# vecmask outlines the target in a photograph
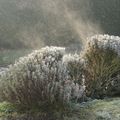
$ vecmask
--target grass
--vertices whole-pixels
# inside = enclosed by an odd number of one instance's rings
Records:
[[[66,117],[66,119],[64,120],[75,120],[73,119],[78,120],[120,120],[120,98],[106,98],[108,99],[100,100],[94,100],[84,103],[76,105],[70,117]]]
[[[0,66],[3,66],[1,67],[6,66],[10,64],[14,63],[14,61],[18,59],[18,58],[23,56],[31,52],[33,50],[26,49],[23,49],[19,50],[8,50],[0,51]]]
[[[87,108],[88,112],[89,114],[91,111],[92,115],[93,120],[95,119],[96,120],[119,120],[120,118],[120,103],[119,105],[120,101],[120,98],[110,98],[108,99],[109,98],[102,100],[94,100],[90,102],[88,102],[85,108],[86,110]],[[87,120],[89,120],[88,118]],[[90,116],[89,117],[90,119]]]
[[[41,106],[37,106],[31,105],[30,108],[26,108],[24,105],[24,107],[16,104],[17,105],[13,104],[7,102],[4,102],[0,103],[0,120],[1,120],[1,118],[5,119],[4,118],[7,120],[7,119],[12,120],[10,119],[14,120],[19,119],[21,120],[21,118],[24,119],[22,118],[32,119],[32,118],[36,120],[36,119],[38,120],[38,118],[42,120],[57,120],[55,119],[59,120],[63,119],[64,116],[69,116],[71,112],[71,109],[66,108],[68,109],[64,110],[59,107],[60,108],[56,108],[58,107],[54,108],[55,106],[54,105],[52,106],[47,105]]]
[[[14,113],[14,114],[18,112],[17,111],[16,106],[10,103],[6,102],[2,102],[1,104],[0,102],[0,117],[8,116]]]
[[[4,102],[0,103],[0,120],[18,120],[16,119],[22,120],[26,119],[30,120],[28,119],[33,119],[37,120],[35,119],[39,120],[37,119],[44,120],[52,120],[50,115],[48,116],[49,115],[45,112],[40,111],[39,107],[37,108],[32,108],[29,110],[22,108],[21,110],[21,106],[12,104],[7,102]]]
[[[53,116],[52,118],[57,118],[57,120],[61,120],[61,115],[63,120],[96,120],[120,120],[120,98],[106,98],[108,99],[100,100],[95,100],[89,101],[85,103],[77,104],[72,104],[71,107],[72,107],[71,110],[63,111],[63,113],[60,113],[62,112],[55,110],[57,111],[49,111],[49,114],[47,112],[41,110],[43,109],[37,106],[31,107],[31,109],[30,110],[24,109],[20,109],[20,106],[14,105],[10,103],[4,102],[0,103],[0,118],[4,118],[8,117],[15,118],[19,118],[19,117],[28,115],[28,114],[34,117],[37,116],[42,116],[44,119],[45,115],[48,119],[52,114]],[[49,117],[47,116],[49,115]],[[46,107],[47,109],[47,106]],[[52,113],[53,112],[55,113]]]
[[[7,116],[15,117],[20,116],[25,114],[29,114],[28,113],[33,115],[34,114],[39,114],[37,113],[41,114],[45,114],[45,112],[43,112],[39,106],[33,106],[32,104],[30,109],[29,109],[22,106],[22,107],[16,104],[17,105],[13,104],[12,104],[8,102],[1,102],[0,105],[0,118],[3,117],[9,117]]]

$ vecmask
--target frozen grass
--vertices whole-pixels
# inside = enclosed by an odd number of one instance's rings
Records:
[[[46,110],[46,112],[37,107],[38,108],[33,107],[32,106],[30,110],[26,110],[24,109],[22,113],[16,108],[19,107],[12,104],[6,102],[0,103],[0,118],[12,118],[10,119],[5,119],[8,120],[18,120],[15,118],[19,118],[19,120],[24,120],[23,118],[29,119],[30,115],[31,116],[35,118],[37,118],[35,116],[43,117],[44,118],[46,115],[47,119],[48,120],[56,120],[62,120],[60,119],[67,120],[120,120],[120,98],[109,98],[102,100],[94,100],[84,103],[79,104],[75,104],[71,105],[71,109],[69,110],[67,109],[63,111],[49,111],[49,118]],[[28,118],[24,117],[27,116]],[[43,119],[43,120],[47,120],[45,119]],[[33,119],[35,120],[37,119]]]

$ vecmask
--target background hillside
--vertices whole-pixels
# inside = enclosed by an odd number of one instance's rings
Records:
[[[63,0],[0,0],[0,49],[9,49],[32,48],[39,48],[46,45],[68,46],[73,47],[77,45],[78,49],[80,46],[80,42],[84,42],[85,38],[92,35],[96,33],[106,33],[116,35],[120,35],[120,1],[118,0]]]

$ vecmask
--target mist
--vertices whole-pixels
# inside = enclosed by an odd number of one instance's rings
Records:
[[[103,27],[98,19],[95,19],[95,15],[93,10],[94,6],[93,1],[89,0],[35,0],[0,0],[0,48],[11,49],[16,49],[27,48],[38,49],[45,46],[59,46],[70,47],[74,49],[81,49],[81,45],[82,47],[86,41],[86,38],[95,34],[105,33]]]

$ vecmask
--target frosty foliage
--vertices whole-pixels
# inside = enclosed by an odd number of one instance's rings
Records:
[[[15,62],[15,64],[10,66],[7,72],[5,72],[0,79],[1,84],[0,85],[0,98],[1,102],[3,100],[18,103],[28,105],[32,105],[30,104],[35,103],[37,104],[42,102],[46,103],[60,103],[65,104],[63,103],[68,103],[71,101],[75,101],[79,100],[83,96],[85,88],[84,84],[82,80],[82,76],[81,72],[82,62],[80,61],[80,57],[77,55],[65,55],[65,48],[59,47],[46,47],[39,50],[33,51],[32,53],[25,57],[20,58],[19,60]],[[70,63],[72,63],[72,67],[69,67]],[[74,69],[76,73],[74,75]]]
[[[116,36],[102,35],[96,35],[90,38],[89,38],[85,49],[83,53],[85,54],[83,55],[86,62],[85,63],[85,68],[86,86],[86,90],[88,95],[94,97],[100,98],[106,96],[112,96],[120,93],[120,89],[119,84],[120,86],[120,80],[118,76],[120,76],[120,37]]]
[[[78,83],[79,81],[80,84],[84,84],[83,78],[83,74],[84,60],[79,56],[81,55],[75,54],[66,54],[68,55],[64,55],[63,58],[63,62],[67,68],[69,75],[71,79],[72,80],[76,81]],[[81,79],[82,77],[82,81]]]
[[[110,96],[115,95],[120,93],[120,38],[118,37],[106,35],[96,35],[90,38],[89,38],[85,48],[80,55],[76,54],[66,54],[65,48],[59,47],[46,47],[39,50],[34,51],[27,56],[21,58],[8,68],[6,72],[3,72],[0,76],[0,101],[7,101],[15,103],[18,103],[26,105],[30,105],[33,103],[39,104],[43,103],[56,104],[62,104],[68,103],[72,101],[74,102],[78,101],[82,99],[84,95],[91,97],[97,98],[101,98],[105,96]]]
[[[87,48],[95,47],[98,46],[96,47],[106,50],[104,49],[109,49],[114,50],[119,56],[120,54],[120,37],[116,36],[111,36],[106,34],[104,35],[97,35],[93,36],[90,38],[88,38]]]

